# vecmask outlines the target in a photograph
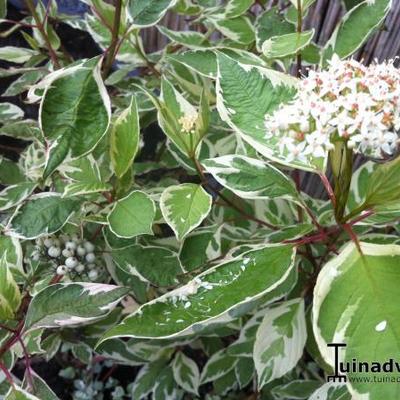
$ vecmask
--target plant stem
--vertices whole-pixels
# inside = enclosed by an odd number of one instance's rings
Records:
[[[302,32],[302,22],[303,24],[302,18],[303,20],[302,11],[302,2],[301,0],[297,0],[297,33],[299,37]],[[297,77],[301,77],[302,63],[302,58],[301,53],[299,50],[296,55],[296,73]]]
[[[48,36],[43,22],[41,21],[39,16],[36,10],[35,4],[34,4],[33,0],[25,0],[26,5],[32,16],[35,21],[37,28],[39,31],[44,41],[50,56],[53,66],[56,70],[60,68],[60,64],[56,53],[51,44],[50,40]]]
[[[104,64],[103,74],[103,78],[107,77],[111,70],[112,65],[114,61],[117,51],[116,51],[118,43],[121,18],[122,6],[122,0],[116,0],[115,8],[111,42],[109,47],[107,50],[106,58]]]

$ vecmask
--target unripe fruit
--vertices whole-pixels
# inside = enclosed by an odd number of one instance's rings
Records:
[[[74,254],[74,252],[72,250],[64,249],[63,248],[62,253],[63,257],[68,258],[73,256]]]
[[[65,265],[62,265],[58,266],[56,271],[58,275],[65,275],[68,271],[67,267]]]
[[[90,272],[89,270],[88,276],[91,281],[93,281],[97,279],[98,277],[98,272],[95,270],[91,270]]]
[[[88,263],[93,263],[95,261],[96,257],[94,253],[88,253],[85,258]]]
[[[65,264],[67,267],[67,268],[71,269],[75,268],[78,264],[78,260],[74,257],[70,257],[65,260]]]
[[[83,264],[79,263],[75,268],[75,270],[77,273],[81,273],[85,270],[85,266]]]
[[[53,258],[59,257],[61,254],[61,250],[60,248],[55,246],[51,246],[48,251],[48,255]]]
[[[45,238],[43,242],[45,246],[45,247],[50,248],[52,246],[54,242],[52,238],[46,238],[46,240]]]
[[[91,242],[87,241],[85,241],[83,245],[87,252],[89,253],[94,251],[95,247]]]
[[[82,256],[84,256],[86,253],[86,249],[81,245],[79,245],[76,250],[77,254],[77,255]]]
[[[65,249],[72,251],[74,251],[76,249],[77,245],[74,241],[67,241],[65,244]]]

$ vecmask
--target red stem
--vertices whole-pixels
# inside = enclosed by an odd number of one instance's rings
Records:
[[[332,187],[328,179],[325,174],[321,173],[319,175],[324,186],[326,190],[334,208],[336,208],[336,199],[333,188]]]

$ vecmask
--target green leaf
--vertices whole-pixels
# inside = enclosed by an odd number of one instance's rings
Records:
[[[8,210],[8,209],[13,207],[19,204],[29,196],[31,195],[37,184],[30,182],[24,182],[26,183],[21,183],[14,185],[9,186],[0,192],[0,211]]]
[[[162,359],[146,364],[142,367],[137,375],[132,387],[132,399],[142,399],[144,398],[153,391],[157,383],[160,374],[166,367],[166,360]]]
[[[16,283],[9,267],[6,261],[7,253],[3,253],[0,259],[0,320],[13,319],[20,305],[21,300],[21,296],[20,291]]]
[[[27,61],[33,56],[37,54],[37,52],[33,50],[27,48],[10,46],[4,46],[0,48],[0,60],[5,61],[16,63],[23,63]]]
[[[399,182],[400,166],[400,157],[398,157],[394,160],[383,164],[379,164],[370,176],[367,182],[365,203],[367,206],[383,206],[395,203],[400,206],[400,186]]]
[[[286,75],[279,75],[273,76],[268,69],[243,64],[225,55],[218,53],[218,74],[216,87],[217,97],[217,109],[221,118],[225,122],[256,150],[267,158],[285,165],[310,171],[324,168],[325,160],[311,160],[307,163],[298,161],[288,162],[281,156],[278,147],[278,138],[266,139],[265,116],[274,112],[282,104],[292,100],[296,92],[296,80]]]
[[[61,229],[72,215],[79,207],[80,203],[78,200],[62,198],[59,193],[47,192],[35,195],[31,197],[30,201],[18,207],[8,224],[7,229],[9,235],[25,239],[32,239],[54,233]]]
[[[0,235],[0,252],[5,258],[6,265],[11,268],[13,268],[22,272],[23,270],[22,261],[23,263],[23,257],[21,245],[18,239],[14,237]]]
[[[255,369],[254,368],[254,362],[251,358],[241,357],[240,359],[239,357],[236,365],[235,368],[236,379],[239,384],[239,388],[244,388],[252,381]]]
[[[171,365],[173,372],[174,378],[178,385],[182,388],[187,392],[193,393],[194,395],[198,395],[198,388],[200,381],[200,374],[199,369],[197,365],[192,359],[188,357],[183,353],[179,351],[177,352],[173,361]]]
[[[314,29],[299,33],[291,33],[280,36],[275,36],[265,41],[262,45],[262,51],[264,55],[268,58],[282,58],[293,55],[297,53],[311,43],[314,33]]]
[[[5,400],[43,400],[31,394],[25,390],[17,386],[14,386],[10,388],[5,397]]]
[[[112,252],[113,261],[123,270],[127,273],[135,276],[145,282],[150,282],[156,286],[170,286],[178,283],[177,276],[183,273],[177,254],[166,248],[151,246],[134,245],[124,249],[116,250]]]
[[[27,181],[23,173],[17,164],[10,160],[0,155],[0,183],[4,185],[11,185]]]
[[[31,369],[31,375],[34,388],[34,394],[39,398],[43,400],[56,400],[60,399],[57,396],[41,377],[38,375]],[[29,385],[28,383],[29,381],[27,377],[27,373],[25,372],[24,380],[23,383],[23,387],[25,390],[29,390]]]
[[[357,51],[368,39],[375,30],[382,24],[390,10],[392,4],[392,0],[365,0],[354,7],[347,13],[343,17],[325,48],[331,47],[332,53],[336,54],[343,59],[348,57]]]
[[[174,232],[178,240],[183,240],[186,235],[198,226],[210,212],[212,203],[212,197],[199,185],[187,183],[187,184],[176,185],[170,186],[163,191],[160,200],[160,207],[165,220]]]
[[[345,343],[347,346],[339,351],[339,361],[351,363],[354,358],[361,362],[372,363],[385,363],[400,351],[398,337],[400,337],[400,327],[398,309],[398,289],[400,282],[399,264],[400,260],[400,245],[382,245],[360,242],[362,256],[353,243],[347,244],[342,251],[324,266],[319,274],[314,291],[313,312],[313,329],[316,341],[323,358],[329,365],[334,366],[334,348],[326,347],[328,343]],[[396,398],[398,394],[397,371],[384,373],[388,379],[384,385],[377,385],[373,383],[376,373],[370,372],[355,373],[351,372],[347,374],[350,379],[347,386],[354,397],[362,397],[374,400]]]
[[[75,159],[83,156],[91,152],[105,134],[108,129],[110,121],[110,101],[100,74],[100,65],[97,58],[56,71],[37,84],[35,89],[44,88],[39,115],[40,125],[48,147],[46,165],[43,177],[49,176],[65,159]]]
[[[48,286],[35,295],[30,304],[26,316],[24,330],[30,330],[44,327],[47,328],[68,327],[88,324],[105,317],[118,303],[127,293],[129,289],[112,285],[93,283],[61,283]]]
[[[90,194],[94,193],[105,192],[112,190],[112,185],[108,183],[94,182],[75,182],[65,186],[63,194],[63,197],[68,197],[84,195]]]
[[[272,7],[272,8],[258,15],[255,23],[256,33],[256,39],[257,47],[261,52],[262,45],[265,41],[274,37],[278,37],[295,32],[295,26],[284,19],[284,18],[277,8],[278,7]]]
[[[223,316],[226,320],[227,316],[236,314],[239,309],[251,304],[251,302],[279,289],[288,278],[294,266],[294,255],[295,251],[291,246],[283,245],[279,246],[270,246],[245,253],[239,257],[216,266],[201,274],[185,285],[166,294],[144,305],[128,317],[119,325],[107,332],[102,340],[114,337],[125,336],[141,338],[165,338],[194,333],[211,324]],[[264,279],[258,279],[261,275]]]
[[[258,378],[258,387],[261,388],[268,383],[283,376],[294,368],[302,356],[307,337],[305,316],[304,313],[304,303],[302,299],[295,299],[280,304],[269,309],[257,331],[255,344],[254,345],[253,356]]]
[[[164,16],[168,9],[174,6],[177,0],[130,0],[128,6],[129,11],[132,18],[133,26],[140,28],[148,27],[154,25]]]
[[[140,129],[139,122],[139,116],[137,107],[136,98],[133,96],[129,107],[120,114],[114,124],[111,133],[111,145],[110,149],[111,153],[111,159],[113,166],[116,175],[120,178],[126,173],[131,166],[138,150]]]
[[[156,212],[154,203],[146,193],[139,191],[133,191],[124,198],[117,201],[107,218],[111,231],[120,238],[129,238],[144,234],[153,234],[152,227]]]
[[[280,197],[287,198],[296,199],[298,196],[295,186],[281,171],[269,164],[263,162],[257,159],[239,155],[228,155],[202,161],[202,164],[207,172],[211,174],[220,184],[233,192],[240,197],[250,199],[263,198],[267,199]]]

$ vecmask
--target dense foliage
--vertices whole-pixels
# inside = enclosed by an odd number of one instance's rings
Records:
[[[70,396],[75,399],[310,399],[397,399],[399,390],[395,372],[386,374],[395,380],[382,386],[350,378],[346,384],[325,382],[335,364],[331,342],[348,344],[340,353],[341,360],[385,361],[396,356],[399,349],[400,323],[398,308],[400,247],[397,222],[400,216],[400,167],[398,130],[400,126],[400,75],[392,61],[366,66],[350,58],[382,24],[391,7],[391,0],[345,1],[346,13],[323,48],[315,44],[314,29],[303,30],[303,21],[314,0],[296,0],[267,9],[264,1],[242,0],[115,0],[114,5],[102,0],[85,0],[89,10],[79,17],[60,13],[55,3],[25,1],[30,14],[8,31],[21,30],[27,46],[0,48],[0,59],[12,63],[0,76],[18,76],[6,90],[6,96],[22,95],[25,102],[38,107],[38,120],[24,118],[24,111],[12,103],[0,104],[0,135],[23,140],[26,145],[16,161],[0,157],[0,375],[0,398],[54,400],[59,398],[35,369],[41,360],[58,365],[64,382],[72,382]],[[74,60],[62,44],[54,26],[60,22],[89,33],[104,53],[97,58]],[[155,28],[169,40],[161,51],[145,52],[140,31]],[[315,176],[326,191],[321,200],[302,192],[302,178]],[[174,31],[159,23],[167,12],[184,16],[190,30]],[[129,380],[119,378],[119,369],[128,367]],[[165,135],[158,141],[154,139],[157,123]],[[354,168],[356,156],[364,162]],[[143,149],[150,143],[150,154]]]

